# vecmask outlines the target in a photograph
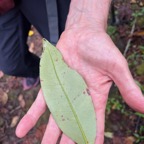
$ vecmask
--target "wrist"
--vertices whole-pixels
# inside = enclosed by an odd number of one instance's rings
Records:
[[[103,31],[105,31],[107,27],[107,21],[109,12],[109,8],[111,3],[111,0],[71,0],[71,3],[69,12],[67,20],[66,29],[68,29],[72,27],[93,27]]]

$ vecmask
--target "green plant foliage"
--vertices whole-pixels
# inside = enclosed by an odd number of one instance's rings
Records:
[[[118,27],[109,25],[107,31],[107,32],[111,37],[113,40],[114,40],[117,33],[117,28]]]
[[[122,113],[123,114],[127,115],[128,114],[130,113],[126,110],[125,105],[125,104],[122,99],[118,98],[109,98],[109,100],[108,100],[106,109],[108,114],[112,113],[111,112],[111,111],[116,110]]]
[[[136,138],[135,144],[142,144],[142,143],[144,140],[144,135],[143,137],[144,130],[144,126],[142,125],[141,125],[137,133],[134,133],[135,140]]]
[[[136,73],[139,75],[144,75],[144,63],[141,64],[136,67]]]
[[[43,52],[40,65],[41,65],[40,70],[40,74],[42,90],[44,94],[45,99],[50,110],[53,116],[53,117],[60,128],[64,133],[77,143],[80,144],[94,144],[96,135],[96,118],[94,109],[93,104],[91,98],[88,94],[87,91],[87,87],[84,81],[79,74],[75,71],[71,69],[65,64],[61,55],[59,51],[52,45],[47,41],[45,40],[44,39],[43,44],[44,52]]]
[[[144,46],[140,45],[139,47],[140,51],[144,54]]]
[[[133,11],[133,15],[132,13],[133,17],[137,18],[144,15],[144,7],[142,8],[139,10],[139,9],[134,12]]]
[[[144,16],[143,18],[144,12],[144,7],[140,9],[139,9],[134,12],[133,12],[132,16],[136,19],[137,19],[136,24],[137,26],[142,27],[144,22]]]
[[[135,112],[135,115],[140,116],[138,117],[144,118],[144,114],[138,113],[140,112]]]

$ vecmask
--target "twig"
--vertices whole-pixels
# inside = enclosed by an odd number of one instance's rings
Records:
[[[16,108],[10,111],[10,115],[11,114],[20,109],[21,109],[21,106],[17,106]]]
[[[138,131],[139,126],[141,118],[142,117],[138,117],[136,124],[135,131],[136,134]]]
[[[131,37],[128,41],[124,52],[123,55],[126,56],[127,52],[129,49],[132,39]],[[134,32],[135,28],[137,19],[135,18],[132,28],[130,34],[131,36]]]

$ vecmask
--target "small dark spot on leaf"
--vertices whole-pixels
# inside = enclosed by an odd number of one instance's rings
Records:
[[[89,89],[86,89],[86,90],[88,94],[89,96],[90,94],[90,93]]]
[[[63,121],[65,121],[64,117],[62,120]]]
[[[72,100],[76,100],[76,96],[75,98]]]
[[[83,94],[86,94],[85,90],[84,92],[83,90]]]

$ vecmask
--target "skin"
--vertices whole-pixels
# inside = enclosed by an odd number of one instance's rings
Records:
[[[144,107],[143,109],[144,102],[144,98],[139,88],[135,83],[129,70],[127,62],[116,46],[115,46],[110,37],[106,34],[107,22],[108,14],[111,0],[78,0],[72,0],[71,2],[70,11],[67,20],[66,28],[60,38],[59,42],[57,43],[57,47],[61,52],[66,63],[72,68],[79,72],[85,81],[89,89],[93,102],[96,114],[97,120],[97,132],[96,137],[95,144],[103,144],[104,140],[104,132],[105,114],[105,110],[109,92],[111,86],[113,82],[117,85],[126,103],[132,108],[139,112],[144,113]],[[34,126],[41,115],[45,112],[46,108],[46,104],[41,89],[37,97],[37,98],[27,113],[22,119],[18,125],[16,131],[16,135],[21,138],[25,136],[30,129]],[[57,141],[60,135],[62,136],[60,144],[73,144],[75,143],[62,133],[55,122],[51,115],[41,144],[56,144]]]

